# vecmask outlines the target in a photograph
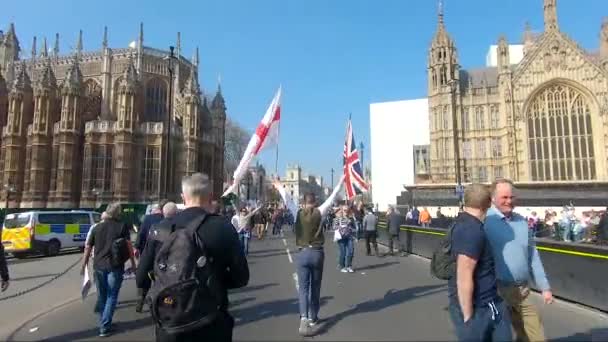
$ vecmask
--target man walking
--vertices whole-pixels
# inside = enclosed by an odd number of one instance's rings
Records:
[[[397,250],[402,252],[401,256],[406,256],[405,252],[401,246],[399,232],[400,234],[400,227],[402,223],[402,218],[400,214],[396,212],[394,208],[389,206],[386,218],[388,227],[389,239],[389,250],[388,254],[392,256],[394,253],[393,245],[396,240],[396,244]]]
[[[315,327],[319,319],[318,315],[320,307],[320,294],[324,260],[324,236],[321,226],[321,221],[333,202],[343,182],[343,177],[326,201],[316,209],[316,196],[312,193],[307,193],[304,197],[304,208],[298,211],[298,207],[278,179],[273,184],[280,194],[287,209],[295,219],[295,226],[296,244],[299,250],[296,260],[298,282],[299,304],[300,316],[299,333],[304,336],[312,336],[311,328]]]
[[[366,253],[368,256],[371,255],[371,248],[370,244],[373,245],[374,250],[376,256],[380,256],[378,251],[377,238],[377,225],[378,219],[371,209],[372,208],[365,208],[365,215],[362,222],[363,229],[365,237],[366,249]]]
[[[99,325],[99,337],[105,337],[109,335],[112,323],[113,314],[118,301],[119,292],[122,284],[124,271],[124,260],[117,259],[117,255],[115,255],[113,245],[120,239],[124,239],[124,244],[128,250],[128,255],[133,270],[136,270],[133,254],[133,249],[130,240],[130,232],[127,224],[120,221],[121,208],[119,203],[112,203],[107,207],[106,212],[108,219],[97,224],[86,244],[81,273],[84,274],[85,268],[89,261],[92,249],[95,248],[95,256],[93,262],[93,266],[98,295],[98,299],[94,311],[100,314]]]
[[[159,222],[163,219],[162,210],[164,206],[167,202],[167,200],[161,200],[158,205],[152,208],[151,214],[145,216],[138,232],[136,241],[135,246],[138,255],[142,253],[145,247],[150,228],[154,224]]]
[[[495,181],[492,187],[493,208],[489,210],[485,223],[487,237],[492,247],[496,268],[499,292],[506,301],[512,316],[512,321],[518,341],[544,341],[545,337],[542,323],[538,312],[529,297],[531,284],[533,281],[542,292],[542,296],[545,304],[553,303],[553,296],[543,265],[536,247],[533,232],[529,230],[527,220],[522,216],[514,212],[515,204],[515,190],[512,181],[505,179]]]
[[[456,263],[455,273],[448,281],[449,307],[450,316],[459,341],[512,341],[509,312],[497,291],[493,257],[483,229],[483,221],[491,204],[490,190],[486,186],[479,184],[472,184],[466,187],[464,194],[464,212],[457,217],[451,233],[451,254]]]
[[[148,255],[144,256],[144,254],[156,253],[162,245],[158,237],[162,233],[161,230],[164,230],[165,234],[163,236],[170,234],[172,226],[172,218],[176,215],[178,210],[177,205],[173,202],[167,202],[162,209],[163,220],[158,223],[154,224],[150,227],[149,234],[146,245],[141,255],[136,276],[136,284],[138,288],[138,292],[139,298],[135,308],[136,312],[141,313],[143,309],[143,306],[151,285],[151,281],[148,275],[153,269],[153,261],[155,260]]]
[[[223,342],[232,341],[232,333],[235,321],[228,311],[228,289],[240,288],[247,285],[249,278],[249,270],[247,262],[240,245],[238,235],[229,221],[223,216],[209,214],[210,204],[211,186],[208,177],[200,172],[189,176],[184,177],[182,181],[182,196],[185,209],[173,217],[171,224],[175,230],[184,229],[196,218],[202,215],[210,215],[197,232],[205,247],[207,257],[214,260],[214,265],[221,283],[222,298],[218,316],[212,322],[200,328],[183,333],[175,334],[168,333],[157,325],[155,331],[157,341],[214,341]],[[157,252],[150,249],[149,253],[145,251],[141,261],[141,265],[153,264]],[[138,272],[138,278],[146,276],[143,272]]]
[[[0,288],[2,292],[6,291],[9,285],[9,275],[8,268],[5,256],[4,247],[0,240]],[[1,234],[1,229],[0,232]]]

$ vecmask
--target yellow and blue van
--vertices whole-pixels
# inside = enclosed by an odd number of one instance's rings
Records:
[[[7,215],[2,226],[2,243],[6,252],[12,253],[17,258],[25,257],[29,254],[40,253],[49,256],[57,255],[62,248],[78,247],[83,248],[90,227],[101,220],[101,216],[98,212],[86,211],[27,211]]]

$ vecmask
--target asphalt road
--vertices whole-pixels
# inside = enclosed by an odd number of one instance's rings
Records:
[[[336,249],[328,235],[322,293],[321,323],[313,340],[324,341],[423,341],[454,340],[454,333],[446,310],[447,298],[445,283],[433,279],[429,274],[428,261],[414,256],[380,258],[364,256],[362,242],[358,247],[354,261],[356,274],[344,274],[336,271]],[[249,259],[252,277],[248,286],[231,294],[231,311],[237,321],[233,339],[241,341],[290,341],[305,340],[296,334],[299,321],[293,260],[296,256],[291,237],[276,239],[252,241]],[[47,340],[97,340],[96,316],[92,313],[95,294],[83,302],[79,300],[54,310],[31,321],[13,334],[12,339],[22,341]],[[557,341],[576,341],[607,340],[608,318],[598,312],[561,302],[548,306],[540,305],[548,338]],[[148,313],[138,314],[134,311],[136,293],[133,280],[124,283],[114,321],[115,333],[106,340],[153,340],[153,327]]]

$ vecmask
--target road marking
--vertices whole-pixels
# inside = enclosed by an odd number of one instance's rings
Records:
[[[299,291],[299,281],[297,273],[294,272],[293,275],[292,274],[295,283],[295,287],[298,293]]]
[[[290,251],[287,247],[286,251],[288,256],[288,258],[291,264],[292,262],[293,264],[293,260],[292,257],[290,253]]]
[[[285,246],[287,246],[287,243],[286,239],[283,238],[282,240]]]

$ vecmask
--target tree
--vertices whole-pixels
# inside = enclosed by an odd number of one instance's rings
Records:
[[[236,169],[247,147],[251,134],[236,122],[227,117],[225,125],[225,132],[224,171],[226,176],[225,180],[230,181],[234,172]]]

